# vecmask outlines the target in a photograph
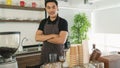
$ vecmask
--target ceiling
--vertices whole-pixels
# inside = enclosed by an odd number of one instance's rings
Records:
[[[98,0],[100,1],[93,2],[92,6],[96,9],[100,9],[109,8],[116,7],[120,7],[120,0]]]
[[[67,0],[68,2],[64,2],[64,3],[63,2],[60,4],[61,7],[66,6],[71,8],[84,8],[84,9],[103,9],[103,8],[110,8],[110,7],[120,7],[120,0],[88,0],[88,2],[85,5],[84,0]],[[61,1],[64,1],[64,0],[61,0]],[[60,1],[60,0],[59,0]]]

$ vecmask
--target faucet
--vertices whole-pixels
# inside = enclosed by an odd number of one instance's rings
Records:
[[[23,46],[24,41],[28,41],[28,38],[24,37],[21,42],[21,46]]]
[[[24,37],[21,42],[20,51],[24,51],[23,46],[24,41],[28,41],[28,38]]]

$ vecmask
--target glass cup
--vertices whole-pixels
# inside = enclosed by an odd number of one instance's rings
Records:
[[[94,64],[96,68],[104,68],[104,63],[102,62],[98,62]]]
[[[99,62],[98,66],[99,64],[99,68],[104,68],[104,63],[103,62]]]
[[[59,56],[59,60],[61,63],[61,68],[63,68],[63,64],[65,61],[65,56]]]
[[[49,62],[52,63],[57,61],[57,54],[55,53],[50,53],[49,56]]]
[[[65,63],[65,57],[63,56],[59,56],[59,61],[63,63],[64,61]]]

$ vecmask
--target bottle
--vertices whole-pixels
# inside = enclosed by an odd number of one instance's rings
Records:
[[[96,49],[96,45],[94,44],[93,43],[92,50],[93,51]]]
[[[98,62],[98,59],[101,55],[102,54],[100,50],[96,48],[96,46],[97,45],[93,44],[92,53],[90,57],[90,62],[95,62],[93,63]]]
[[[92,62],[95,60],[95,53],[96,45],[94,43],[92,46],[92,51],[89,62],[91,63]]]

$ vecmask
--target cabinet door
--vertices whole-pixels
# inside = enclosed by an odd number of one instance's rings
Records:
[[[16,58],[18,63],[18,68],[26,68],[26,66],[32,66],[36,65],[40,63],[40,55],[31,55],[33,56],[28,56]]]

